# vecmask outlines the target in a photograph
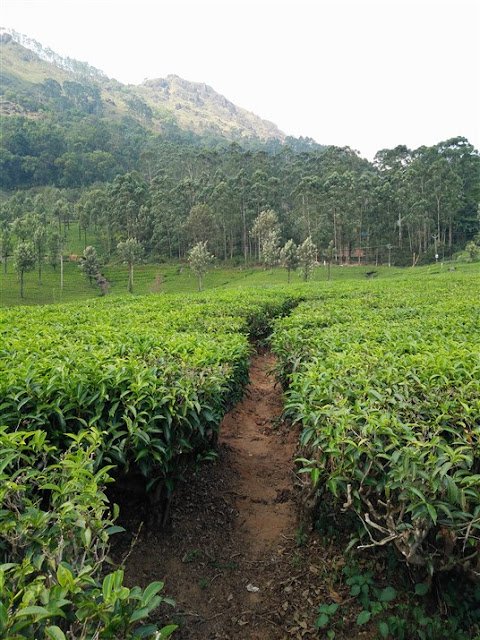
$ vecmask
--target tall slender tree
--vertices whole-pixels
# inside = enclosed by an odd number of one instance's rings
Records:
[[[27,242],[20,242],[16,247],[14,253],[14,264],[20,280],[20,297],[24,299],[24,274],[29,271],[32,271],[35,267],[35,250],[32,244]]]
[[[142,260],[144,253],[142,245],[138,242],[136,238],[128,238],[127,240],[118,244],[117,248],[120,254],[122,261],[128,265],[129,272],[128,291],[133,294],[133,271],[134,265],[138,263]]]
[[[207,249],[207,242],[199,242],[189,251],[188,256],[189,264],[196,275],[198,280],[198,290],[201,291],[202,287],[202,277],[207,272],[210,265],[213,261],[214,257]]]
[[[298,253],[299,263],[302,275],[304,281],[307,281],[311,276],[313,268],[315,264],[316,253],[317,249],[310,237],[307,237],[303,243],[298,247]]]
[[[287,269],[287,275],[288,283],[290,283],[291,277],[291,272],[297,268],[299,263],[298,249],[296,243],[290,238],[282,248],[280,252],[280,262],[283,267]]]

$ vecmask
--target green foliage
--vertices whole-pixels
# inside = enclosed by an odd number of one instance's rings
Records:
[[[202,276],[207,272],[209,265],[214,261],[214,256],[209,253],[207,249],[207,242],[199,242],[189,251],[188,256],[189,264],[196,275],[198,279],[198,290],[201,291],[202,283]]]
[[[87,278],[90,284],[91,285],[98,275],[100,270],[97,253],[95,247],[89,246],[85,248],[79,267],[82,272]]]
[[[16,247],[14,253],[14,266],[20,278],[20,297],[23,298],[24,294],[24,273],[34,269],[36,260],[34,246],[28,242],[21,242]]]
[[[478,607],[480,600],[480,588],[467,586],[460,600],[458,596],[458,586],[438,584],[438,595],[442,602],[442,614],[433,615],[431,612],[432,604],[429,600],[430,588],[424,583],[417,583],[413,590],[407,585],[400,592],[392,586],[378,588],[373,571],[366,568],[361,569],[355,564],[347,564],[343,570],[344,582],[337,587],[342,591],[342,597],[337,591],[335,598],[340,602],[322,603],[317,608],[316,628],[322,630],[327,638],[332,639],[337,638],[337,631],[344,631],[346,619],[354,620],[357,627],[366,627],[369,637],[381,639],[386,638],[401,640],[467,640],[479,631],[480,614]]]
[[[302,275],[303,280],[306,281],[311,277],[312,270],[314,266],[316,258],[316,253],[317,249],[314,243],[312,242],[311,237],[307,237],[303,243],[299,246],[297,251],[298,257],[298,261]]]
[[[197,204],[192,207],[185,223],[185,228],[190,241],[195,245],[199,243],[212,244],[215,242],[216,235],[218,231],[217,224],[213,211],[208,205],[202,204]]]
[[[277,247],[279,242],[280,228],[277,213],[271,209],[267,209],[260,212],[260,213],[254,221],[250,232],[257,245],[258,257],[259,261],[264,261],[267,266],[273,266],[277,257]]]
[[[359,548],[392,544],[408,563],[421,566],[429,573],[459,566],[475,575],[478,550],[480,499],[478,484],[480,457],[478,430],[480,364],[478,356],[480,342],[477,280],[475,275],[448,283],[430,278],[419,299],[417,283],[391,283],[354,290],[329,291],[319,302],[307,302],[297,308],[291,316],[277,322],[272,344],[280,360],[278,375],[289,389],[286,407],[291,416],[302,423],[300,470],[304,485],[305,499],[321,508],[328,493],[338,505],[357,514],[361,523]]]
[[[288,281],[290,284],[290,277],[291,271],[296,269],[299,263],[298,253],[298,249],[296,245],[292,239],[289,239],[280,252],[280,265],[287,269],[288,277]]]
[[[93,428],[102,434],[95,461],[98,466],[113,461],[121,472],[133,468],[143,475],[146,487],[152,494],[168,500],[174,485],[187,465],[213,446],[222,417],[240,397],[247,381],[250,348],[247,337],[250,325],[253,335],[264,333],[272,318],[284,312],[292,303],[287,294],[280,292],[221,293],[213,298],[158,297],[92,301],[85,305],[39,308],[30,310],[16,309],[1,314],[3,339],[1,347],[0,392],[2,399],[0,419],[11,428],[44,429],[56,446],[67,447],[73,435]]]
[[[133,266],[142,260],[144,253],[143,248],[136,238],[129,238],[124,242],[117,244],[117,248],[123,261],[129,266],[129,284],[128,289],[131,294],[133,291]]]
[[[480,247],[474,242],[472,241],[466,244],[465,250],[467,253],[469,257],[471,262],[473,262],[477,261],[480,255]]]
[[[252,292],[209,297],[100,300],[84,305],[11,310],[0,315],[2,338],[0,380],[2,400],[0,410],[1,422],[7,425],[0,432],[0,491],[3,507],[0,513],[0,580],[2,596],[0,611],[0,632],[10,638],[113,638],[168,637],[175,628],[172,624],[160,630],[146,619],[163,602],[171,602],[159,596],[163,583],[153,583],[144,590],[123,586],[123,571],[105,572],[109,536],[120,529],[113,524],[118,510],[110,507],[103,491],[115,464],[117,473],[133,467],[143,473],[146,488],[159,499],[169,497],[186,464],[214,459],[211,448],[223,415],[240,396],[248,380],[249,353],[248,331],[264,331],[273,317],[286,311],[293,301],[282,292]],[[161,505],[153,505],[161,516]]]
[[[226,260],[242,256],[244,266],[253,260],[264,261],[264,242],[275,249],[290,238],[299,246],[309,236],[320,253],[332,242],[331,264],[419,264],[433,262],[437,253],[441,262],[465,245],[480,230],[477,214],[480,156],[466,140],[460,138],[412,151],[384,151],[373,165],[346,148],[311,149],[305,153],[297,153],[294,146],[278,144],[273,153],[264,150],[252,153],[240,145],[212,144],[212,140],[192,139],[166,133],[156,137],[133,119],[110,122],[96,113],[83,117],[66,110],[57,124],[54,116],[31,119],[18,116],[7,116],[2,138],[6,147],[0,159],[0,171],[6,175],[5,187],[18,190],[4,206],[9,223],[25,216],[25,200],[56,188],[62,207],[47,197],[44,203],[45,222],[64,218],[78,222],[81,232],[98,235],[102,243],[91,240],[107,261],[115,258],[115,246],[128,237],[135,237],[143,244],[147,260],[185,258],[189,245],[206,240],[211,251]]]
[[[35,252],[32,244],[23,242],[18,244],[15,250],[14,255],[14,263],[16,271],[20,274],[29,271],[33,270],[35,266]]]
[[[0,243],[1,257],[3,264],[3,273],[6,274],[7,272],[7,261],[9,256],[12,249],[12,242],[11,231],[9,226],[7,222],[3,222],[0,226]]]
[[[264,263],[267,268],[273,268],[277,264],[279,260],[280,250],[278,245],[279,241],[278,235],[274,232],[270,232],[265,238],[263,244],[263,259]]]
[[[152,637],[159,631],[166,638],[176,627],[169,626],[160,631],[155,625],[145,623],[147,618],[163,601],[172,602],[157,595],[163,587],[162,583],[152,583],[145,589],[123,587],[123,570],[106,574],[102,569],[108,550],[109,536],[120,528],[113,525],[117,509],[111,510],[104,493],[104,485],[111,480],[108,466],[96,471],[95,458],[101,435],[95,429],[84,433],[62,454],[48,442],[44,430],[7,432],[4,427],[0,431],[0,491],[3,508],[0,512],[0,636],[11,638],[51,638],[55,640],[73,636],[79,639]]]

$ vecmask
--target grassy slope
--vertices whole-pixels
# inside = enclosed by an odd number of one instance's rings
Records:
[[[33,53],[14,42],[1,45],[2,68],[4,72],[11,73],[30,83],[41,83],[47,77],[52,78],[62,84],[66,80],[72,80],[71,76],[68,72],[40,59]]]
[[[8,263],[7,276],[0,272],[0,306],[6,307],[19,304],[32,305],[75,301],[99,296],[101,292],[95,285],[91,288],[75,262],[70,262],[66,259],[64,263],[64,289],[60,290],[60,271],[47,265],[43,269],[41,286],[38,282],[38,271],[25,274],[24,300],[20,300],[18,279],[11,258]],[[186,265],[159,264],[136,266],[134,270],[134,295],[181,293],[191,293],[198,290],[197,278]],[[203,290],[223,288],[239,288],[281,286],[287,287],[287,275],[284,269],[265,270],[261,268],[214,267],[204,277],[202,283]],[[456,272],[449,272],[449,266],[435,265],[411,268],[381,267],[376,268],[375,280],[387,280],[393,278],[424,279],[427,274],[454,280],[457,272],[469,272],[477,275],[480,290],[480,263],[455,265]],[[103,268],[102,272],[110,283],[109,296],[124,295],[128,289],[128,268],[124,265],[110,265]],[[373,267],[361,266],[332,267],[331,274],[332,282],[347,281],[367,282],[366,274]],[[76,229],[72,225],[66,247],[66,255],[73,254],[81,255],[84,245],[83,237],[80,241]],[[312,282],[317,282],[321,287],[328,286],[326,267],[320,266],[314,270]],[[291,287],[301,283],[301,278],[294,272],[291,278]],[[88,244],[95,244],[96,238],[92,234],[86,238]]]
[[[68,255],[82,255],[85,245],[84,234],[79,238],[77,224],[71,224],[65,244],[64,279],[64,289],[60,290],[60,270],[45,264],[42,273],[42,284],[38,284],[38,270],[25,274],[24,300],[20,300],[20,288],[12,257],[8,262],[7,276],[3,272],[3,264],[0,269],[0,306],[48,304],[98,297],[101,293],[98,287],[89,285],[78,267],[78,263],[69,261]],[[186,264],[157,264],[139,265],[134,268],[134,295],[166,293],[190,293],[198,291],[198,280]],[[215,266],[202,279],[202,289],[288,286],[286,269],[267,270],[257,267],[227,267]],[[393,278],[415,278],[422,279],[428,274],[451,278],[456,274],[449,271],[449,265],[438,265],[410,268],[359,266],[331,267],[331,282],[344,281],[367,282],[366,275],[369,271],[375,270],[375,281]],[[103,267],[102,272],[110,283],[109,296],[122,295],[128,292],[128,269],[126,265],[114,264]],[[323,266],[314,269],[312,282],[318,282],[320,286],[327,286],[327,269]],[[457,272],[467,271],[478,274],[480,283],[480,263],[454,265]],[[101,259],[101,240],[92,229],[87,234],[86,243],[97,247]],[[291,286],[303,282],[297,273],[291,273]]]

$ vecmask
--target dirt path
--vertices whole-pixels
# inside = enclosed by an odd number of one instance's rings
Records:
[[[261,355],[253,360],[250,371],[251,382],[248,395],[223,421],[220,442],[230,446],[232,454],[232,462],[237,478],[237,484],[235,505],[238,515],[236,533],[243,541],[253,558],[275,548],[282,539],[282,533],[291,531],[295,526],[295,516],[293,504],[290,500],[292,481],[292,467],[296,437],[292,434],[287,438],[284,433],[274,431],[274,422],[279,420],[282,410],[282,401],[280,389],[274,386],[272,378],[268,373],[275,363],[270,355]]]
[[[315,628],[319,605],[336,603],[341,606],[329,628],[338,640],[367,640],[377,635],[376,619],[360,627],[356,621],[362,606],[352,596],[343,572],[346,562],[344,550],[349,540],[349,529],[341,513],[332,511],[323,525],[318,523],[317,530],[305,532],[298,525],[294,498],[298,491],[293,488],[293,467],[298,433],[281,422],[282,394],[269,372],[275,363],[269,353],[256,355],[251,362],[251,383],[243,401],[222,422],[217,461],[213,464],[203,463],[191,472],[179,489],[173,501],[170,530],[153,531],[139,530],[142,521],[149,521],[148,514],[138,494],[125,495],[126,489],[117,488],[113,500],[121,504],[120,522],[129,533],[119,537],[112,554],[115,561],[125,565],[125,584],[145,587],[156,579],[166,583],[162,594],[176,600],[175,609],[163,604],[158,616],[163,623],[175,623],[179,627],[172,637],[176,640],[309,640],[326,637],[326,630]],[[381,588],[395,584],[390,555],[377,552],[369,557],[358,557],[358,571],[375,569],[376,584]]]
[[[172,526],[169,532],[141,533],[127,561],[126,570],[127,583],[144,586],[155,579],[165,581],[164,594],[176,600],[177,606],[173,618],[179,626],[174,639],[203,640],[276,640],[317,637],[313,624],[314,605],[320,593],[316,568],[303,556],[299,546],[292,483],[293,458],[298,435],[281,423],[282,394],[269,372],[275,362],[270,354],[260,354],[253,358],[251,366],[251,383],[244,399],[224,420],[221,430],[218,461],[211,465],[203,465],[187,479],[176,496],[172,510]],[[125,525],[132,532],[137,525],[133,508]]]

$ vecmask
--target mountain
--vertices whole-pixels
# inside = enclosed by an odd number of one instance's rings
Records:
[[[181,130],[199,135],[233,141],[240,141],[247,138],[285,140],[285,135],[277,126],[234,104],[207,85],[188,81],[172,75],[164,79],[149,80],[140,85],[126,85],[107,77],[104,73],[85,62],[63,57],[32,39],[13,30],[0,28],[0,114],[4,116],[13,115],[27,115],[34,118],[41,117],[46,108],[64,111],[68,107],[85,108],[87,112],[105,115],[119,121],[126,117],[132,118],[145,127],[157,133],[168,131],[174,126]]]
[[[182,129],[193,131],[198,134],[220,135],[231,140],[237,140],[243,137],[257,137],[263,139],[273,138],[284,141],[285,135],[276,125],[257,116],[237,106],[206,84],[187,81],[175,75],[170,75],[163,79],[146,80],[142,85],[133,87],[145,100],[153,108],[159,107],[170,111],[175,114],[177,122]]]

